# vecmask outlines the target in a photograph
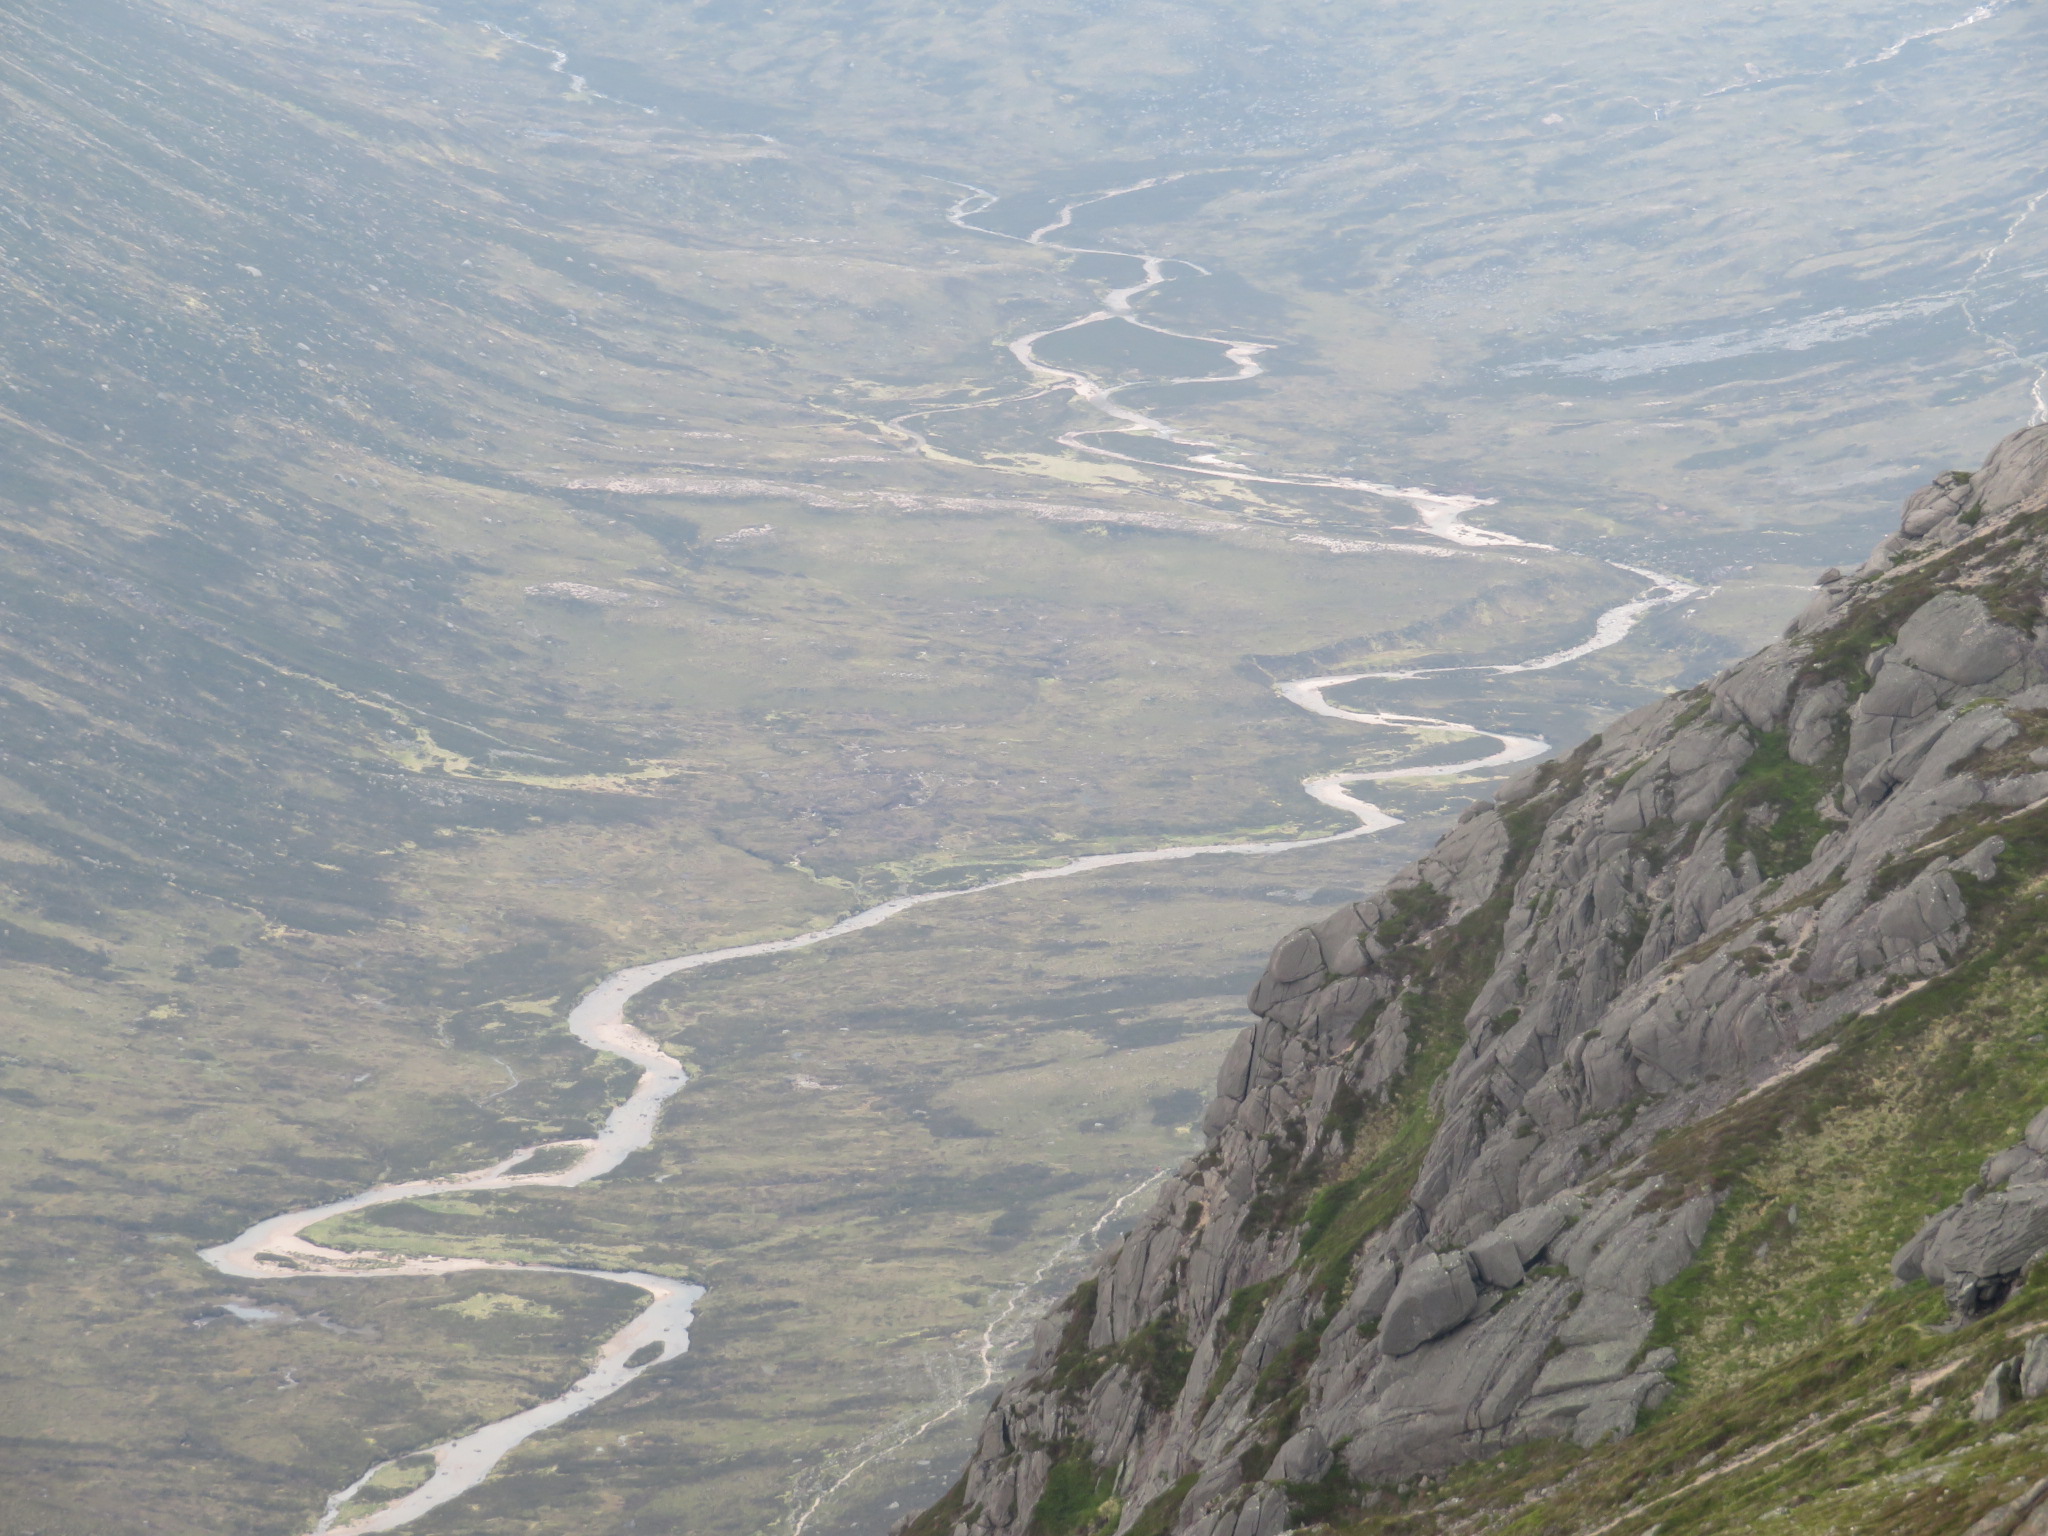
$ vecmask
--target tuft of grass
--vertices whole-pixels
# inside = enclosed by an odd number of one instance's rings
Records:
[[[1090,1351],[1087,1342],[1094,1318],[1099,1282],[1092,1278],[1081,1283],[1071,1295],[1066,1305],[1067,1316],[1053,1362],[1047,1374],[1049,1386],[1071,1399],[1078,1399],[1098,1380],[1108,1364],[1106,1351]]]
[[[1874,681],[1867,664],[1872,653],[1894,642],[1898,627],[1910,613],[1940,589],[1934,582],[1918,577],[1900,580],[1879,597],[1858,602],[1847,620],[1819,633],[1808,647],[1808,660],[1799,677],[1801,688],[1819,686],[1831,681],[1843,683],[1852,699],[1869,690]]]
[[[1830,786],[1828,777],[1817,769],[1792,761],[1785,732],[1760,733],[1756,746],[1724,801],[1728,826],[1727,857],[1731,868],[1738,866],[1744,852],[1753,854],[1765,878],[1776,878],[1804,866],[1828,828],[1816,809],[1820,798]]]
[[[1254,1409],[1262,1408],[1287,1396],[1300,1383],[1319,1352],[1324,1327],[1319,1323],[1303,1329],[1261,1372],[1252,1392],[1250,1401]]]
[[[1177,1316],[1161,1316],[1137,1331],[1115,1350],[1116,1358],[1130,1367],[1137,1378],[1148,1407],[1163,1412],[1170,1409],[1184,1386],[1194,1357],[1183,1324]]]
[[[1412,950],[1423,936],[1440,925],[1450,909],[1450,899],[1427,881],[1390,893],[1385,900],[1394,910],[1381,920],[1375,930],[1375,938],[1390,950],[1398,952]]]
[[[1321,1479],[1308,1482],[1286,1482],[1283,1487],[1289,1499],[1291,1522],[1298,1527],[1326,1523],[1339,1515],[1356,1512],[1362,1492],[1341,1457],[1336,1457]]]
[[[2030,753],[2048,745],[2048,711],[2008,709],[2007,716],[2018,728],[2018,733],[2010,740],[1999,746],[1978,751],[1960,765],[1962,770],[1984,778],[1994,778],[2015,774],[2039,771],[2041,765],[2033,761]]]
[[[1034,1507],[1027,1529],[1028,1536],[1093,1536],[1113,1524],[1120,1511],[1105,1507],[1113,1503],[1115,1471],[1099,1468],[1083,1449],[1074,1449],[1059,1458],[1051,1468],[1045,1489]]]

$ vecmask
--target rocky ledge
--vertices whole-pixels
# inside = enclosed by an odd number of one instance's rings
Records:
[[[920,1536],[1014,1536],[1062,1529],[1167,1536],[1275,1536],[1315,1511],[1320,1490],[1397,1482],[1534,1438],[1595,1444],[1624,1435],[1670,1392],[1674,1351],[1655,1342],[1655,1295],[1693,1262],[1722,1192],[1657,1158],[1659,1142],[1825,1059],[1831,1029],[1947,972],[1968,944],[1976,894],[1998,874],[2005,821],[2048,797],[2048,629],[2038,637],[2048,539],[2048,427],[2004,440],[1976,474],[1946,474],[1908,501],[1900,528],[1855,572],[1831,571],[1784,639],[1702,685],[1630,714],[1570,754],[1515,778],[1380,893],[1283,938],[1248,1001],[1255,1018],[1224,1061],[1205,1123],[1208,1147],[1168,1181],[1154,1208],[1040,1330],[1028,1366],[991,1407],[966,1473],[943,1502],[907,1525]],[[2048,1239],[2048,1115],[1953,1209],[1937,1214],[1896,1258],[1898,1277],[1941,1284],[1960,1318],[1997,1304]]]

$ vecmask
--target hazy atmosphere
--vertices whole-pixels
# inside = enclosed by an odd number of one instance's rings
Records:
[[[0,1206],[0,1534],[187,1536],[881,1536],[953,1491],[945,1532],[1253,1536],[1390,1514],[1421,1485],[1361,1459],[1242,1464],[1244,1486],[1336,1489],[1256,1523],[1257,1497],[1197,1480],[1223,1442],[1155,1474],[1049,1440],[1013,1515],[957,1485],[997,1391],[1068,1326],[1047,1315],[1221,1132],[1203,1117],[1275,942],[1385,883],[1525,770],[1765,647],[1899,523],[1904,498],[2048,414],[2048,31],[2032,3],[1340,4],[1330,0],[461,0],[0,0]],[[2048,1102],[2048,1059],[2002,1058],[2035,1104],[1996,1113],[1913,1211],[1908,1234]],[[1216,1293],[1266,1298],[1333,1220],[1327,1205]],[[1201,1371],[1240,1363],[1240,1320],[1173,1334]],[[1819,1323],[1752,1298],[1746,1337],[1810,1337]],[[1086,1340],[1150,1383],[1120,1320]],[[1316,1179],[1379,1169],[1352,1130]],[[1962,1533],[1988,1503],[1941,1516],[1862,1528]],[[1738,1378],[1681,1363],[1677,1403]],[[1750,881],[1800,878],[1757,841]],[[1763,1083],[1763,1055],[1701,1080]],[[1722,1512],[1678,1531],[1763,1529]],[[2048,1473],[2048,1417],[2021,1448]],[[1747,1218],[1712,1177],[1717,1226]]]

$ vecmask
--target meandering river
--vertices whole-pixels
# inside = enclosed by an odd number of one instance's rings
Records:
[[[613,1171],[657,1134],[664,1104],[689,1082],[682,1065],[625,1017],[630,1000],[665,977],[740,960],[795,952],[875,927],[916,908],[1034,882],[1074,878],[1107,869],[1221,856],[1260,856],[1339,843],[1400,824],[1397,818],[1351,793],[1351,786],[1487,773],[1538,757],[1550,749],[1543,739],[1452,720],[1346,706],[1325,697],[1338,687],[1463,672],[1500,675],[1556,668],[1619,642],[1653,609],[1696,595],[1699,589],[1677,578],[1619,565],[1647,583],[1642,594],[1599,615],[1587,639],[1525,661],[1309,677],[1276,685],[1280,699],[1321,717],[1440,740],[1464,736],[1493,746],[1460,762],[1329,772],[1302,781],[1311,799],[1354,818],[1356,825],[1334,834],[1281,842],[1219,842],[1090,855],[965,887],[905,894],[846,916],[830,926],[765,942],[723,947],[630,966],[606,977],[570,1011],[568,1026],[579,1042],[637,1066],[639,1081],[592,1138],[533,1145],[472,1173],[384,1184],[327,1204],[273,1216],[200,1256],[224,1275],[266,1282],[310,1277],[374,1279],[492,1270],[573,1274],[642,1291],[649,1301],[632,1320],[597,1347],[590,1368],[558,1397],[455,1438],[372,1466],[329,1499],[315,1536],[347,1536],[396,1529],[475,1487],[518,1445],[616,1393],[653,1365],[686,1350],[701,1287],[678,1277],[476,1259],[337,1250],[309,1240],[306,1231],[330,1217],[423,1197],[523,1188],[573,1188]],[[1139,281],[1107,292],[1096,309],[1066,325],[1017,337],[1007,347],[1034,380],[1029,390],[995,400],[907,413],[890,426],[923,444],[911,421],[943,411],[978,409],[1065,389],[1106,414],[1114,425],[1061,436],[1067,447],[1180,473],[1352,491],[1412,507],[1422,534],[1473,550],[1552,549],[1463,521],[1482,500],[1334,476],[1257,473],[1116,398],[1134,385],[1105,385],[1083,371],[1050,366],[1034,350],[1047,336],[1096,323],[1117,322],[1219,347],[1230,372],[1151,383],[1223,383],[1256,377],[1269,344],[1169,331],[1145,321],[1133,302],[1169,280],[1169,267],[1202,270],[1178,258],[1060,244],[1052,237],[1070,228],[1077,209],[1175,180],[1165,176],[1077,199],[1029,236],[1002,236],[1073,253],[1128,257],[1139,265]],[[431,1457],[431,1472],[423,1483],[367,1512],[342,1519],[351,1500],[395,1461]],[[1203,451],[1184,461],[1151,460],[1095,441],[1118,433]],[[950,213],[957,227],[995,234],[968,221],[995,205],[994,195],[971,187]],[[992,1384],[1005,1366],[990,1332],[978,1356],[983,1385]],[[532,1170],[538,1153],[574,1151],[566,1167]],[[798,1517],[799,1528],[852,1473],[848,1471]],[[926,1429],[973,1397],[971,1392],[922,1427]]]
[[[1106,869],[1215,856],[1256,856],[1334,844],[1399,825],[1399,819],[1348,792],[1352,784],[1460,776],[1526,761],[1550,750],[1544,740],[1431,717],[1349,709],[1325,700],[1324,691],[1341,685],[1414,676],[1408,671],[1304,679],[1279,685],[1280,697],[1321,716],[1403,731],[1462,734],[1496,743],[1495,750],[1456,763],[1326,773],[1303,781],[1303,790],[1318,802],[1356,817],[1358,825],[1334,834],[1290,841],[1199,844],[1091,855],[969,886],[902,895],[845,917],[830,926],[774,940],[680,955],[612,972],[575,1005],[567,1023],[582,1044],[630,1061],[642,1075],[592,1138],[537,1144],[472,1173],[384,1184],[326,1204],[273,1216],[199,1255],[221,1273],[242,1279],[383,1278],[494,1270],[574,1274],[643,1290],[650,1304],[598,1348],[592,1367],[559,1397],[451,1440],[377,1464],[332,1497],[315,1533],[344,1536],[395,1529],[478,1485],[515,1446],[620,1390],[653,1365],[685,1350],[701,1287],[673,1277],[458,1257],[412,1256],[329,1248],[306,1237],[307,1230],[330,1217],[421,1197],[534,1187],[573,1188],[612,1171],[655,1138],[663,1105],[689,1081],[682,1066],[624,1016],[630,999],[667,977],[732,961],[794,952],[878,926],[914,908],[1034,882],[1070,878]],[[430,1455],[434,1466],[426,1482],[371,1512],[338,1524],[337,1515],[364,1485],[398,1460]],[[1555,665],[1622,638],[1628,627],[1606,624],[1615,608],[1582,646],[1526,665]],[[540,1152],[574,1148],[576,1160],[556,1170],[521,1172]],[[991,1382],[1003,1363],[984,1350],[980,1365]],[[1638,618],[1651,598],[1628,604]]]

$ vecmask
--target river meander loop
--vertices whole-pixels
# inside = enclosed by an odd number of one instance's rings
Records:
[[[313,1536],[349,1536],[396,1529],[478,1486],[516,1446],[618,1392],[653,1365],[684,1352],[702,1287],[676,1277],[472,1258],[339,1250],[311,1241],[305,1232],[331,1217],[424,1197],[527,1188],[572,1188],[611,1172],[654,1139],[664,1106],[689,1080],[680,1063],[625,1018],[630,1000],[664,978],[733,961],[794,952],[872,928],[915,908],[1033,882],[1071,878],[1106,869],[1217,856],[1261,856],[1340,843],[1400,825],[1399,819],[1351,793],[1351,786],[1484,775],[1545,754],[1543,739],[1450,720],[1333,704],[1324,694],[1343,685],[1399,682],[1454,672],[1502,675],[1555,668],[1617,643],[1651,610],[1697,594],[1684,580],[1609,562],[1649,583],[1643,594],[1602,613],[1585,641],[1520,662],[1434,667],[1305,678],[1276,685],[1281,699],[1320,717],[1437,740],[1465,736],[1494,746],[1461,762],[1331,772],[1303,780],[1304,793],[1357,823],[1336,833],[1290,841],[1210,843],[1091,855],[969,886],[897,896],[820,929],[780,939],[686,954],[622,969],[604,978],[568,1015],[569,1030],[586,1046],[633,1063],[640,1079],[593,1137],[535,1145],[472,1173],[387,1183],[320,1206],[273,1216],[199,1255],[222,1274],[245,1280],[378,1279],[490,1270],[570,1274],[640,1290],[649,1301],[632,1320],[597,1347],[590,1369],[554,1398],[448,1441],[378,1463],[330,1498]],[[1477,498],[1317,474],[1262,475],[1115,398],[1132,384],[1111,386],[1040,360],[1034,346],[1057,332],[1111,320],[1218,347],[1230,372],[1154,383],[1222,383],[1257,377],[1268,344],[1168,331],[1141,318],[1133,301],[1167,281],[1170,267],[1203,270],[1178,258],[1060,245],[1052,237],[1070,227],[1077,208],[1175,180],[1164,176],[1073,201],[1024,241],[1073,253],[1125,256],[1139,264],[1139,281],[1108,292],[1096,310],[1067,324],[1018,337],[1007,348],[1032,377],[1031,388],[1003,399],[930,409],[895,418],[890,427],[928,447],[907,422],[945,411],[975,409],[1066,390],[1108,415],[1115,426],[1061,436],[1067,447],[1172,471],[1264,483],[1350,490],[1409,505],[1419,518],[1416,531],[1468,549],[1553,549],[1466,523],[1463,515],[1486,503]],[[422,1455],[433,1463],[426,1481],[371,1511],[342,1521],[342,1511],[382,1470]],[[1183,463],[1137,458],[1093,441],[1112,434],[1147,436],[1200,452]],[[977,187],[956,203],[949,217],[958,227],[999,235],[967,221],[996,202]],[[568,1165],[535,1172],[529,1167],[540,1152],[575,1152]],[[994,1382],[1003,1364],[987,1346],[979,1354],[984,1387]],[[971,1392],[922,1428],[964,1407]],[[821,1494],[798,1521],[817,1512]]]

